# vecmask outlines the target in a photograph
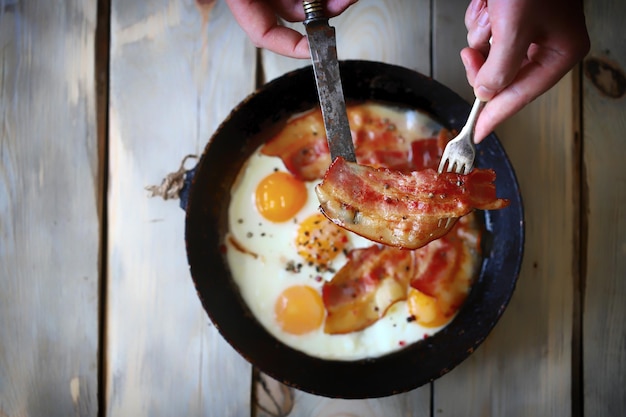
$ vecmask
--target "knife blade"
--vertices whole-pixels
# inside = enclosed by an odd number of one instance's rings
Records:
[[[321,0],[308,1],[304,0],[303,4],[305,12],[304,24],[308,39],[311,57],[322,114],[332,161],[339,155],[350,162],[356,162],[356,158],[348,120],[337,55],[335,28],[329,25],[328,19],[324,14]]]

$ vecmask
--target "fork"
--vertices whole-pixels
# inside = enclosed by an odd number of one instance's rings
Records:
[[[476,152],[474,141],[474,129],[477,118],[486,103],[486,102],[476,99],[473,105],[465,125],[457,136],[448,142],[445,148],[440,162],[438,168],[438,173],[449,172],[455,172],[461,174],[468,174],[472,170]]]
[[[465,125],[457,136],[447,143],[438,167],[439,175],[445,171],[467,175],[473,168],[476,151],[474,140],[474,130],[477,118],[486,103],[476,98],[472,107],[467,121]],[[441,227],[444,221],[446,230],[456,218],[441,218],[438,223],[438,227]]]

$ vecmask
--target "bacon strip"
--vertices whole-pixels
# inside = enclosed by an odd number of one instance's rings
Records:
[[[437,174],[436,170],[428,169],[406,174],[384,168],[374,168],[349,162],[339,157],[331,165],[322,182],[315,188],[323,212],[331,221],[344,228],[376,242],[408,249],[416,249],[444,235],[449,230],[438,225],[440,219],[460,217],[469,213],[474,209],[493,210],[505,207],[509,204],[508,200],[497,198],[494,182],[496,173],[492,170],[475,169],[467,175],[452,173]]]
[[[329,282],[325,283],[322,291],[324,304],[328,313],[324,331],[330,334],[342,334],[361,330],[371,325],[386,314],[387,310],[396,302],[407,299],[410,286],[435,299],[441,311],[447,319],[452,319],[466,298],[479,265],[480,251],[480,233],[475,216],[471,214],[461,218],[447,235],[418,249],[411,251],[388,246],[373,245],[367,248],[351,250],[348,254],[348,261]]]
[[[260,152],[265,155],[280,157],[288,170],[296,177],[304,181],[309,181],[321,178],[327,169],[331,162],[321,111],[318,110],[301,116],[290,121],[283,130],[264,145]]]
[[[425,246],[412,252],[416,266],[415,273],[411,279],[410,286],[436,299],[440,309],[446,317],[451,318],[459,309],[468,295],[472,280],[478,271],[480,255],[480,233],[475,216],[471,214],[462,217],[448,234],[442,238],[429,243]]]
[[[446,143],[451,137],[450,131],[442,128],[437,137],[429,138],[403,137],[392,120],[380,116],[365,105],[351,105],[347,109],[357,159],[361,164],[376,167],[384,167],[404,172],[408,172],[437,166]],[[322,178],[331,162],[320,108],[290,120],[284,128],[264,145],[260,152],[266,155],[280,157],[290,173],[302,180],[309,181]]]
[[[322,295],[327,314],[324,331],[329,334],[342,334],[364,329],[383,317],[389,307],[398,301],[406,299],[410,281],[413,275],[412,258],[411,252],[389,247],[374,245],[368,248],[351,250],[348,256],[348,261],[335,275],[331,281],[324,284],[322,291]]]

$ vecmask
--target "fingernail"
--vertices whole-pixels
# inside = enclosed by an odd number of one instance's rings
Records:
[[[476,87],[476,97],[480,99],[482,101],[487,101],[491,99],[492,99],[496,92],[493,90],[483,85]]]
[[[483,0],[473,0],[471,6],[473,12],[476,13],[480,11],[483,6]]]
[[[489,23],[489,18],[488,9],[486,8],[484,9],[483,9],[478,18],[477,22],[479,26],[483,27],[488,25]]]

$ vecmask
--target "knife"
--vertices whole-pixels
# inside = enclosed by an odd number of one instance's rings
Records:
[[[304,23],[308,40],[322,114],[332,161],[339,155],[349,162],[356,162],[356,158],[347,115],[337,56],[335,30],[328,22],[328,18],[324,15],[322,0],[304,1],[303,2],[305,14]]]

